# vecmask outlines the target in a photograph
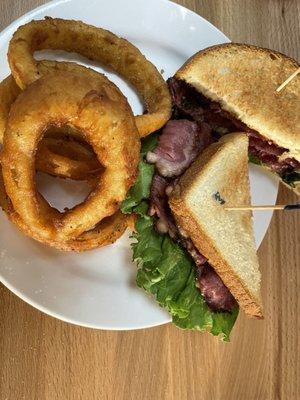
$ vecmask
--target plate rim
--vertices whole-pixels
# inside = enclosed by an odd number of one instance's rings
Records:
[[[52,6],[71,2],[74,0],[51,0],[39,6],[38,6],[22,15],[12,22],[2,30],[0,32],[0,36],[4,35],[12,28],[17,25],[25,18],[30,18],[30,16],[41,10],[46,10]],[[219,34],[223,36],[225,41],[231,42],[231,39],[227,36],[217,27],[199,14],[194,11],[189,9],[186,7],[171,0],[154,0],[162,3],[167,3],[179,8],[190,14],[192,14],[198,18],[199,18],[209,25],[214,29],[218,31]],[[145,0],[135,0],[142,2]],[[123,0],[118,0],[121,1]]]

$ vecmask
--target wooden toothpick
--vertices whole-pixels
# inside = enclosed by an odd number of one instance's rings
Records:
[[[261,211],[270,210],[275,210],[273,211],[280,210],[285,210],[283,211],[292,210],[300,210],[300,203],[295,203],[297,204],[279,205],[258,205],[252,206],[254,205],[246,206],[228,207],[224,207],[226,210],[231,211],[244,211],[249,210],[258,211],[263,210]]]
[[[276,92],[279,92],[292,80],[300,73],[300,66],[296,71],[287,78],[276,90]]]

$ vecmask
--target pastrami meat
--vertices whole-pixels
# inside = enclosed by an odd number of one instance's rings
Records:
[[[175,78],[170,78],[168,82],[174,106],[174,115],[179,119],[183,118],[208,124],[212,130],[212,135],[217,138],[227,133],[239,131],[245,132],[249,138],[249,154],[253,156],[282,177],[287,174],[295,172],[295,170],[300,170],[300,164],[294,157],[279,160],[279,157],[289,150],[278,146],[271,141],[266,139],[256,131],[249,128],[243,123],[226,111],[222,110],[218,103],[211,101],[201,94],[195,88],[183,81]]]

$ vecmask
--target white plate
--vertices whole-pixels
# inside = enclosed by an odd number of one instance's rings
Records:
[[[102,249],[80,254],[71,254],[50,249],[22,235],[1,212],[0,219],[0,278],[3,284],[28,303],[49,314],[63,320],[84,326],[106,329],[121,329],[125,330],[149,327],[166,323],[170,321],[169,315],[162,310],[150,299],[135,286],[136,267],[131,261],[131,253],[128,235],[124,235],[116,244]],[[166,0],[91,0],[86,3],[81,0],[62,0],[49,3],[20,18],[0,34],[0,77],[4,78],[9,72],[6,56],[9,39],[17,27],[33,19],[38,19],[48,16],[82,20],[93,25],[106,28],[134,43],[159,69],[164,71],[165,78],[172,76],[188,57],[204,47],[228,41],[227,37],[208,22],[193,12]],[[274,204],[277,194],[277,182],[254,166],[251,170],[251,180],[253,203]],[[75,194],[78,201],[84,193],[84,188],[75,183],[72,187],[72,197],[66,185],[57,189],[47,185],[47,193],[49,198],[61,207],[68,205]],[[257,244],[261,243],[271,219],[271,213],[261,213],[255,220],[255,233]],[[116,82],[127,96],[135,112],[141,112],[141,107],[136,96],[122,80],[111,74],[107,75]],[[41,177],[41,187],[45,182],[45,178]]]

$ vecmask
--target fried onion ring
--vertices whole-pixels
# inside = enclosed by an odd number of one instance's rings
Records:
[[[20,93],[21,93],[21,89],[16,85],[14,78],[10,75],[0,83],[0,142],[2,145],[3,137],[5,130],[8,117],[11,106],[17,98]]]
[[[82,234],[87,235],[95,229],[100,221],[116,212],[120,203],[125,197],[128,190],[135,180],[139,158],[140,144],[138,133],[131,110],[125,98],[115,85],[93,78],[63,71],[43,77],[29,86],[17,99],[11,109],[3,141],[2,168],[5,189],[17,214],[38,240],[45,242],[67,242],[75,239],[79,240]],[[36,190],[34,181],[35,169],[35,155],[38,144],[49,126],[70,126],[81,133],[86,141],[91,144],[99,161],[105,168],[97,185],[84,202],[63,213],[51,207]]]
[[[92,230],[84,233],[77,238],[66,242],[55,242],[52,240],[46,240],[38,235],[37,232],[32,231],[22,220],[18,214],[14,211],[12,203],[6,193],[3,180],[2,170],[0,165],[0,206],[7,215],[11,222],[15,224],[25,235],[50,246],[60,250],[81,252],[112,244],[113,243],[122,236],[126,229],[128,224],[128,216],[125,215],[118,211],[113,215],[103,220]],[[45,212],[48,208],[45,201],[41,196],[40,200],[43,207],[45,204]]]
[[[43,76],[43,71],[39,68],[39,64],[33,57],[34,51],[47,49],[60,50],[77,53],[93,61],[97,61],[117,73],[134,86],[143,99],[147,110],[147,114],[136,117],[136,122],[141,138],[161,128],[171,116],[171,98],[166,83],[153,64],[147,60],[137,48],[126,40],[121,38],[106,30],[89,25],[79,21],[65,20],[57,18],[53,19],[48,17],[44,20],[32,21],[22,26],[15,32],[9,45],[8,59],[12,74],[20,88],[24,89],[30,84]]]
[[[36,164],[37,170],[56,176],[78,180],[86,180],[98,173],[101,168],[94,153],[82,142],[71,140],[69,132],[66,132],[68,137],[66,141],[61,137],[56,141],[51,137],[45,137],[42,141],[37,156]],[[0,83],[0,142],[2,145],[5,128],[11,106],[21,92],[19,88],[16,84],[12,76],[9,76]],[[58,63],[54,62],[46,61],[42,68],[55,68]],[[78,66],[83,73],[87,75],[86,68]],[[68,63],[68,67],[71,71],[77,68]],[[67,65],[61,64],[61,70],[67,70]],[[53,131],[48,132],[52,135]]]
[[[82,141],[70,140],[70,137],[74,136],[74,132],[69,133],[65,127],[68,140],[63,140],[60,134],[60,140],[56,142],[51,138],[47,137],[43,138],[37,157],[36,164],[37,170],[56,176],[78,180],[84,180],[89,179],[101,171],[101,167],[93,151]],[[13,103],[21,92],[12,76],[9,76],[0,83],[0,143],[2,143],[5,129],[10,108]],[[58,71],[66,71],[78,73],[88,77],[98,78],[100,82],[108,82],[107,78],[93,70],[74,63],[47,61],[39,61],[39,68],[44,75]],[[54,131],[50,131],[52,137]]]

